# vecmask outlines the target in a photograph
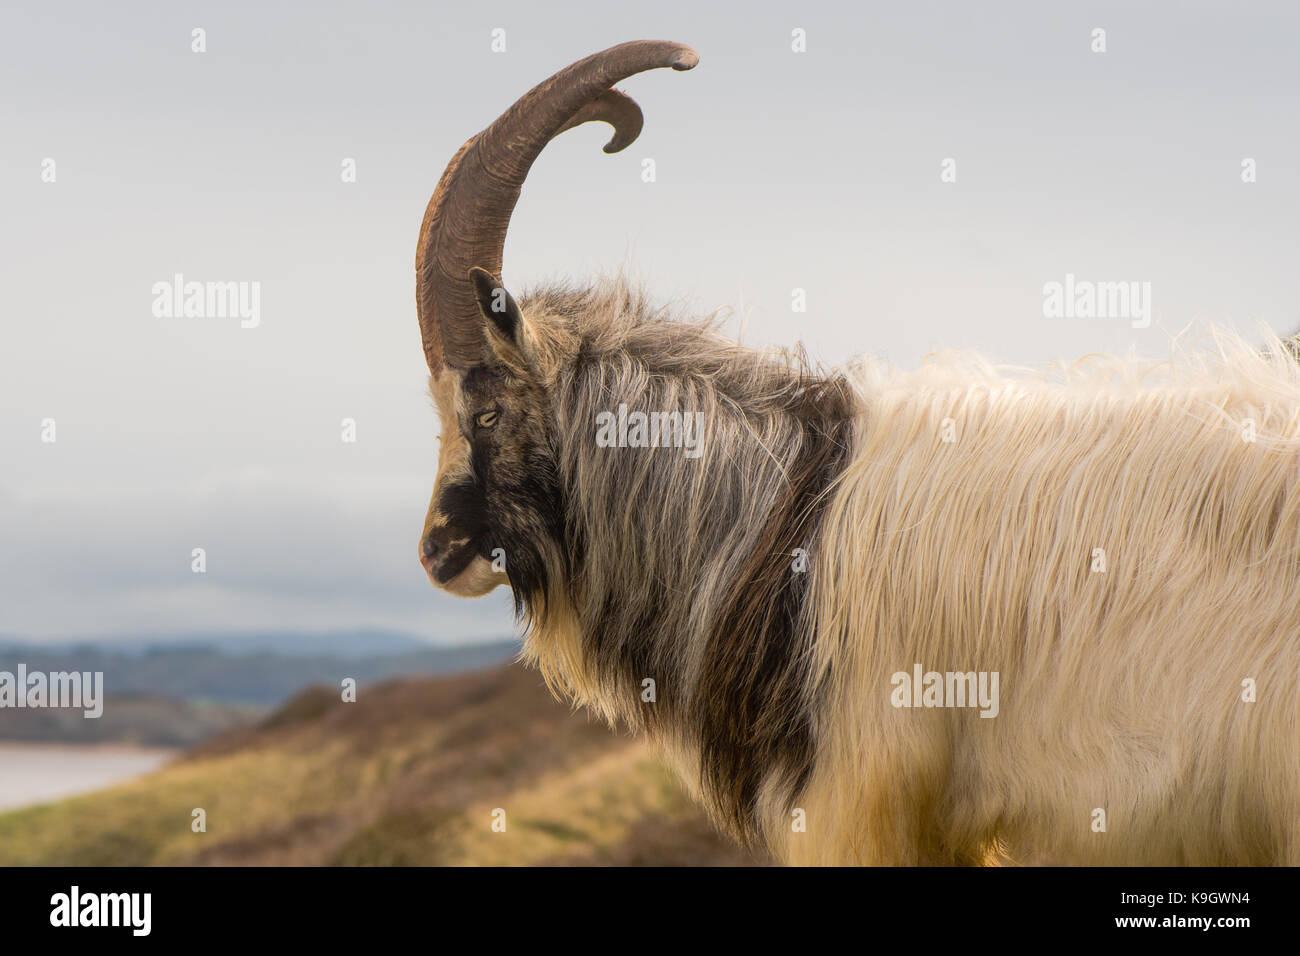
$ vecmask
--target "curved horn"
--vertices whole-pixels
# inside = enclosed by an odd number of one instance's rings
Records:
[[[614,135],[603,149],[610,154],[631,145],[642,129],[642,113],[634,101],[611,85],[637,73],[663,67],[689,71],[698,61],[698,55],[687,45],[665,41],[635,41],[615,46],[570,65],[526,93],[484,131],[467,141],[448,164],[427,207],[417,246],[417,309],[426,358],[431,371],[438,376],[444,364],[464,369],[483,362],[485,348],[469,269],[476,266],[500,276],[504,242],[509,221],[529,169],[546,144],[560,132],[589,121],[600,120],[614,126]]]

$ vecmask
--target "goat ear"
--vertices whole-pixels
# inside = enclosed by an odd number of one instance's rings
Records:
[[[501,345],[508,345],[522,354],[522,342],[523,324],[522,314],[516,302],[499,279],[486,270],[475,267],[470,269],[470,275],[479,309],[485,321],[486,330],[494,351],[501,352]]]

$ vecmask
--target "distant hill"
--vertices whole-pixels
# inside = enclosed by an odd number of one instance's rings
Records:
[[[0,648],[31,647],[57,652],[68,652],[89,648],[132,654],[163,648],[191,648],[204,647],[230,654],[271,653],[282,656],[332,657],[355,658],[426,651],[458,652],[467,646],[435,643],[408,633],[374,628],[331,631],[309,631],[287,630],[256,632],[198,632],[183,637],[116,635],[53,638],[39,641],[0,634]],[[506,645],[514,642],[504,634],[501,640],[480,646]]]
[[[258,706],[277,705],[306,684],[322,683],[337,687],[349,676],[362,684],[398,675],[459,673],[498,664],[513,657],[519,649],[515,642],[442,648],[423,645],[418,649],[358,656],[257,651],[251,645],[240,653],[213,646],[194,644],[132,648],[94,645],[60,646],[32,645],[0,646],[0,670],[15,671],[19,661],[26,664],[28,671],[103,671],[106,699],[125,694],[145,694],[189,701]],[[0,739],[6,738],[10,715],[17,711],[0,710]]]
[[[148,777],[106,791],[0,815],[0,865],[406,864],[736,864],[766,862],[718,835],[644,743],[621,736],[552,698],[535,674],[515,665],[460,676],[407,678],[364,688],[356,703],[343,703],[335,686],[309,688],[255,727],[219,736]],[[191,833],[191,812],[197,807],[206,810],[207,833]],[[493,812],[505,810],[506,832],[492,832]]]
[[[57,709],[7,709],[0,711],[0,742],[99,744],[103,743],[126,744],[154,747],[189,747],[222,732],[254,722],[264,716],[267,708],[248,705],[193,702],[154,695],[126,693],[106,696],[101,718],[85,719],[81,710]]]

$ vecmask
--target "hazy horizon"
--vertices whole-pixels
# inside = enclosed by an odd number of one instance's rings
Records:
[[[234,626],[223,630],[155,631],[110,631],[51,634],[35,637],[0,631],[0,648],[12,645],[37,646],[52,650],[64,650],[86,644],[134,648],[200,645],[211,643],[220,648],[232,646],[288,646],[306,638],[321,638],[321,644],[314,651],[325,654],[334,653],[333,648],[341,638],[399,638],[435,650],[517,643],[520,638],[507,627],[494,634],[487,633],[466,637],[449,635],[444,638],[411,630],[357,627],[331,628],[266,628]],[[355,653],[392,653],[392,644],[384,645],[377,651],[364,645],[352,644],[348,648]]]

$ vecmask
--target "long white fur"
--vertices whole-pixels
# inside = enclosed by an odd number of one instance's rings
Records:
[[[801,803],[807,829],[800,833],[781,808],[768,821],[769,839],[788,862],[913,864],[993,861],[1169,864],[1300,863],[1300,368],[1274,337],[1262,354],[1231,333],[1216,332],[1208,348],[1181,351],[1165,363],[1093,356],[1047,375],[999,368],[967,355],[936,356],[911,373],[868,359],[849,371],[860,405],[850,463],[833,490],[816,555],[816,633],[810,679],[817,710],[817,764]],[[970,709],[901,709],[890,705],[891,675],[920,664],[928,671],[999,671],[1001,713],[991,720]],[[1243,699],[1247,679],[1257,686],[1255,703]],[[1106,571],[1097,571],[1095,549],[1104,549]],[[945,418],[955,441],[943,441]]]

